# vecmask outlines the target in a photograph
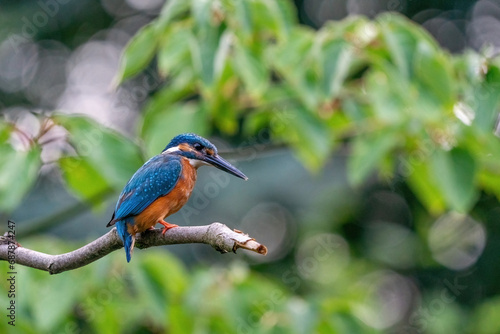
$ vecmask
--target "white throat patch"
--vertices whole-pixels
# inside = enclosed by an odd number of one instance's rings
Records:
[[[209,165],[208,163],[197,159],[188,159],[190,164],[195,168],[199,168],[201,166],[205,165]]]

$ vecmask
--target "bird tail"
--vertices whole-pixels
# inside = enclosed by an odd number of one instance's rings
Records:
[[[130,262],[135,242],[135,236],[132,235],[128,232],[127,227],[127,222],[123,220],[116,222],[116,226],[117,230],[119,236],[123,242],[126,254],[127,262]]]

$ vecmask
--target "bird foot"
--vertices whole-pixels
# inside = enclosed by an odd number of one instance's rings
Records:
[[[169,229],[174,228],[179,226],[175,224],[170,224],[170,223],[163,221],[165,220],[159,220],[161,221],[157,221],[164,226],[164,228],[162,232],[162,234],[165,234]]]

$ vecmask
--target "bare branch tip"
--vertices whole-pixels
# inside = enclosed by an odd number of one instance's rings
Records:
[[[265,254],[266,256],[268,251],[266,246],[262,245],[260,245],[257,249],[257,253],[258,253],[265,256]]]
[[[235,245],[234,245],[233,249],[234,253],[238,248],[240,248],[252,251],[262,255],[266,255],[267,253],[267,247],[259,243],[254,239],[250,239],[247,241],[242,243],[242,242],[235,241]]]

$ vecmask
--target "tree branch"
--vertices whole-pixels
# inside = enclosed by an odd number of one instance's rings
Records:
[[[37,269],[48,271],[51,275],[82,267],[93,262],[118,249],[122,248],[123,244],[116,232],[116,227],[112,230],[94,241],[74,251],[58,255],[50,255],[25,248],[13,242],[8,236],[4,236],[0,242],[0,260],[9,261],[9,247],[13,253],[15,263]],[[250,250],[263,255],[267,254],[267,248],[257,242],[252,238],[238,230],[231,230],[226,225],[219,223],[213,223],[206,226],[178,227],[168,230],[163,236],[162,229],[149,230],[137,235],[135,247],[142,249],[155,246],[192,243],[204,243],[210,245],[221,253],[234,252],[239,248]]]

